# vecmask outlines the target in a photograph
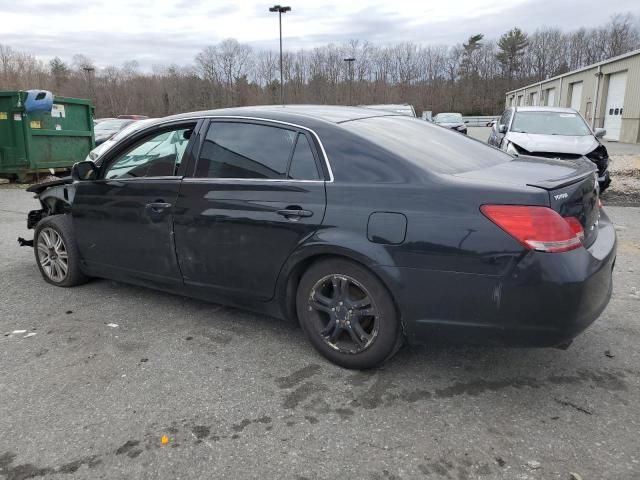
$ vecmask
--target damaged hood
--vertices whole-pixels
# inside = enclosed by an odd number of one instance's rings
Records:
[[[591,152],[598,147],[599,143],[593,135],[575,136],[552,135],[532,134],[513,132],[509,132],[506,136],[507,140],[530,152],[562,153],[571,154],[585,155]]]

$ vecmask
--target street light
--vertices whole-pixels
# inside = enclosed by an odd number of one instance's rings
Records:
[[[95,68],[90,66],[85,66],[81,68],[85,73],[87,78],[89,89],[89,95],[91,99],[92,101],[94,96],[92,77],[95,72]]]
[[[275,5],[269,8],[270,12],[279,12],[279,28],[280,50],[280,96],[281,104],[284,105],[283,80],[283,63],[282,40],[282,14],[291,11],[291,7],[287,6]]]
[[[348,63],[349,73],[349,93],[348,102],[350,106],[352,103],[352,94],[353,72],[353,63],[355,60],[355,58],[350,57],[348,58],[344,58],[344,61]]]

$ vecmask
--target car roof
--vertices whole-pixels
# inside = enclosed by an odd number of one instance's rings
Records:
[[[266,105],[262,106],[239,107],[183,113],[159,119],[154,123],[163,123],[169,120],[186,120],[212,116],[247,117],[288,122],[310,128],[319,121],[337,124],[364,118],[388,116],[403,116],[400,114],[386,111],[374,110],[367,108],[339,106],[315,105]]]
[[[538,106],[519,106],[517,107],[513,107],[515,111],[530,112],[546,112],[567,113],[577,113],[575,109],[562,107]]]

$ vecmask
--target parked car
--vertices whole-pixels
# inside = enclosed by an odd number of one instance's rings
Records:
[[[611,181],[608,169],[609,157],[607,150],[600,140],[606,133],[606,129],[598,128],[593,132],[580,113],[571,108],[549,107],[513,107],[507,108],[492,129],[488,143],[514,155],[524,155],[536,157],[569,160],[586,157],[596,165],[598,170],[598,181],[601,192],[607,189]]]
[[[438,113],[433,119],[434,123],[439,126],[453,130],[466,135],[467,133],[467,126],[465,121],[460,113]]]
[[[129,124],[117,133],[108,139],[102,142],[92,150],[90,151],[85,160],[97,162],[101,155],[123,138],[129,135],[134,131],[142,127],[152,121],[154,119],[146,119],[144,120],[136,121]]]
[[[585,161],[515,157],[419,119],[358,108],[317,106],[242,107],[178,115],[156,120],[132,132],[103,154],[99,166],[87,160],[72,167],[72,179],[31,186],[42,207],[28,214],[28,226],[34,229],[35,260],[46,282],[66,288],[86,282],[91,277],[103,277],[187,295],[284,318],[297,318],[313,346],[328,359],[346,368],[371,368],[391,357],[405,340],[413,344],[439,340],[524,346],[565,346],[600,315],[610,299],[617,241],[613,225],[600,205],[593,164]]]
[[[94,127],[95,144],[97,146],[109,139],[128,125],[136,121],[132,119],[109,119],[97,123]]]
[[[417,117],[415,110],[413,106],[405,103],[406,104],[390,104],[368,105],[360,105],[360,107],[365,108],[379,110],[393,113],[400,114],[412,117]]]

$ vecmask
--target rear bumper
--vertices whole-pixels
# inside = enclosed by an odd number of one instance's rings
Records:
[[[562,253],[527,252],[504,276],[495,276],[391,267],[379,267],[378,271],[390,287],[398,305],[407,337],[410,343],[429,343],[438,341],[534,347],[557,346],[574,338],[598,318],[608,304],[612,290],[612,271],[616,256],[616,239],[614,227],[603,211],[597,239],[588,249],[582,248]]]

